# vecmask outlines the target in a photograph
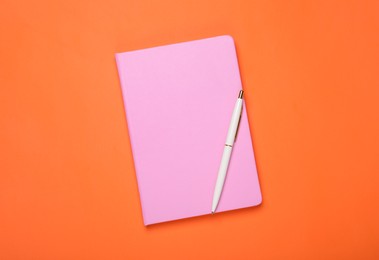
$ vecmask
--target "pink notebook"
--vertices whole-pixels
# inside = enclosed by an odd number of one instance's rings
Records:
[[[211,213],[212,200],[219,167],[232,112],[240,89],[242,89],[234,42],[230,35],[211,38],[116,54],[117,62],[137,178],[144,221],[145,225],[197,216]],[[237,138],[234,147],[222,195],[217,210],[219,212],[254,206],[261,203],[261,196],[247,114],[244,106]]]

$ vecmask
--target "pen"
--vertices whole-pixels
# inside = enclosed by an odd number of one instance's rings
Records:
[[[236,101],[232,115],[226,140],[222,157],[218,173],[218,175],[214,192],[212,206],[212,214],[215,212],[220,199],[223,188],[228,167],[233,147],[238,131],[240,121],[242,113],[242,106],[243,90],[240,90],[237,101]]]

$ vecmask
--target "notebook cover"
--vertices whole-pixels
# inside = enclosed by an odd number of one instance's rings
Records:
[[[202,215],[211,213],[213,194],[231,116],[240,89],[242,89],[236,53],[233,39],[229,35],[116,54],[116,58],[122,90],[143,215],[145,225]],[[246,109],[244,105],[237,139],[235,143],[223,191],[217,210],[219,212],[258,205],[262,202]]]

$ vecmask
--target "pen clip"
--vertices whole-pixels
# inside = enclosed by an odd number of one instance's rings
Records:
[[[236,142],[236,140],[239,130],[241,119],[242,114],[242,110],[241,109],[241,114],[240,114],[238,123],[236,133],[235,135],[234,142]]]

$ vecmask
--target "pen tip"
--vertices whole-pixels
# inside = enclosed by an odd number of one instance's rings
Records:
[[[240,90],[238,98],[241,99],[243,98],[244,91],[242,90]]]
[[[212,214],[214,214],[214,211],[211,211]]]

